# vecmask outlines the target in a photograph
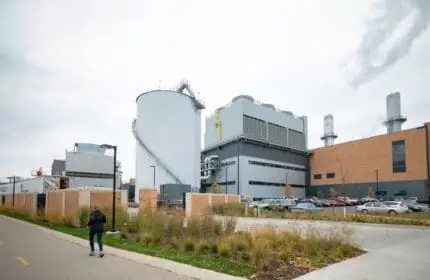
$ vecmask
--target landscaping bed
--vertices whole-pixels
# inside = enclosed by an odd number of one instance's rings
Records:
[[[235,232],[236,222],[235,218],[215,219],[210,216],[200,218],[186,219],[180,215],[171,215],[161,212],[147,213],[134,217],[129,217],[125,211],[119,210],[116,218],[121,237],[105,236],[105,243],[111,246],[167,259],[237,276],[260,280],[267,279],[293,279],[314,270],[342,260],[360,255],[364,252],[357,248],[350,239],[351,233],[340,228],[335,230],[329,235],[321,235],[316,231],[310,232],[303,236],[296,232],[278,232],[272,228],[266,228],[253,232]],[[73,227],[73,223],[68,218],[54,217],[46,218],[41,216],[29,217],[24,214],[11,211],[3,208],[0,213],[82,238],[87,239],[88,232],[85,228]],[[88,217],[88,209],[82,209],[80,213],[79,222],[82,226]],[[111,218],[111,209],[104,209],[109,222]],[[109,223],[106,228],[111,228]]]
[[[277,211],[262,210],[259,217],[264,218],[292,219],[311,220],[335,221],[344,222],[373,223],[380,224],[414,225],[415,226],[430,226],[430,212],[418,213],[408,213],[395,216],[377,215],[365,215],[360,213],[343,215],[338,213],[324,212],[326,211],[311,214],[309,213],[296,213]],[[218,215],[236,217],[257,217],[257,210],[249,208],[246,215],[245,205],[241,204],[223,204],[225,205],[220,205],[213,208],[213,213]]]

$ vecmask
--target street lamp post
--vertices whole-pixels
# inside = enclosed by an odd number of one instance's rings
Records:
[[[228,166],[226,166],[225,171],[225,193],[227,196],[228,192],[228,174],[227,176],[228,170]]]
[[[117,146],[114,145],[104,144],[99,146],[104,149],[113,149],[114,153],[113,172],[113,184],[112,203],[112,208],[113,206],[112,213],[112,227],[111,231],[112,233],[116,233],[117,231],[115,228],[116,205],[116,171],[117,151]]]
[[[16,182],[15,175],[13,175],[13,192],[12,203],[13,208],[15,204],[15,192]]]
[[[151,165],[150,167],[153,168],[153,187],[155,190],[156,182],[156,169],[155,165]]]

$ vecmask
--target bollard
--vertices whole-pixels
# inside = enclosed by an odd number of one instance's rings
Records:
[[[344,218],[346,218],[346,207],[343,208]]]
[[[258,212],[257,213],[259,218],[261,215],[261,208],[262,207],[258,206]]]
[[[248,216],[248,204],[245,204],[245,216]]]

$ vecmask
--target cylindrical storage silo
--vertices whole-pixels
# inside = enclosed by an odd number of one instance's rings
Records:
[[[201,108],[197,108],[195,98],[181,92],[166,90],[156,90],[141,94],[136,98],[137,108],[137,118],[133,126],[133,130],[136,140],[136,191],[135,200],[139,203],[139,189],[146,188],[152,188],[154,183],[154,165],[155,167],[155,185],[170,184],[185,184],[195,188],[200,188],[200,163],[201,141]]]

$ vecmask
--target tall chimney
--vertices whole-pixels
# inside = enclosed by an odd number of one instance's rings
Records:
[[[401,96],[399,92],[395,92],[388,95],[387,94],[386,101],[386,112],[387,118],[384,122],[384,124],[387,128],[387,133],[392,133],[394,132],[401,131],[401,127],[404,122],[406,122],[407,118],[406,117],[401,115]]]
[[[324,144],[325,146],[329,146],[334,144],[334,140],[338,137],[334,132],[334,120],[333,115],[329,114],[325,116],[324,117],[324,129],[323,127],[324,134],[321,138],[321,140],[324,140]]]

